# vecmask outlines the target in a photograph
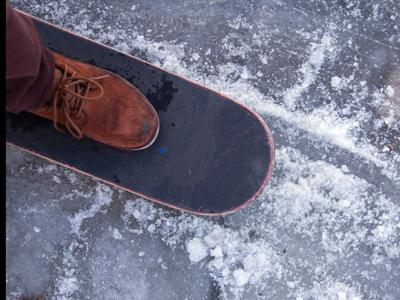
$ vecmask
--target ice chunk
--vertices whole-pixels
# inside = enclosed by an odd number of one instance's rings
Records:
[[[233,276],[235,280],[237,286],[242,286],[248,283],[250,276],[247,272],[242,269],[238,269],[234,271],[233,272]]]
[[[113,235],[114,239],[118,239],[118,240],[122,239],[122,236],[118,229],[115,228],[113,231]]]
[[[215,248],[210,250],[210,255],[217,258],[220,257],[224,256],[223,255],[223,253],[221,247],[218,246],[216,247]]]
[[[191,262],[198,262],[205,258],[208,254],[207,248],[202,241],[198,238],[194,238],[188,242],[186,247],[189,254],[189,258]]]
[[[342,80],[341,78],[337,76],[333,76],[331,79],[331,84],[332,88],[336,89],[337,90],[341,88]]]
[[[393,87],[389,85],[389,86],[386,87],[385,92],[388,97],[393,97],[395,93],[395,91]]]

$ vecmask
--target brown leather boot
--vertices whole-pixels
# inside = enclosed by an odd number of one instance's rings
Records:
[[[53,52],[56,66],[51,100],[39,108],[31,112],[42,117],[53,120],[53,125],[57,130],[64,131],[61,127],[66,128],[68,132],[78,139],[86,136],[99,142],[119,148],[130,150],[139,150],[147,148],[155,141],[159,131],[159,118],[153,107],[141,92],[125,80],[117,75],[97,67],[74,60]]]

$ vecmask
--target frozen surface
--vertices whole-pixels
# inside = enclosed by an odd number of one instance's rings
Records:
[[[400,151],[393,146],[400,137],[400,4],[395,0],[296,1],[292,0],[252,1],[194,0],[148,1],[10,1],[17,7],[49,21],[188,77],[235,98],[255,109],[270,124],[276,144],[276,163],[272,179],[262,195],[253,204],[239,212],[223,218],[201,218],[168,210],[11,148],[7,148],[7,295],[10,300],[21,294],[47,294],[50,299],[369,299],[400,299]]]

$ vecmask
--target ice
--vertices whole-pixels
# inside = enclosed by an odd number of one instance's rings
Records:
[[[58,183],[59,185],[61,183],[60,179],[56,176],[52,176],[54,177],[52,178],[54,182]]]
[[[118,229],[115,228],[113,231],[113,237],[116,239],[122,239],[122,236]]]
[[[209,247],[213,248],[217,246],[219,242],[223,239],[224,232],[222,228],[219,226],[215,226],[212,231],[212,232],[205,236],[204,239],[204,240]]]
[[[336,89],[340,89],[341,87],[342,80],[341,78],[337,76],[333,76],[331,79],[331,86]]]
[[[390,86],[387,86],[385,91],[387,96],[392,97],[393,97],[395,92],[394,93],[394,89],[393,87],[389,85]]]
[[[69,181],[73,184],[75,184],[77,182],[77,178],[74,172],[69,172],[65,173],[67,174]]]
[[[103,212],[106,207],[111,204],[112,199],[111,196],[112,191],[108,186],[102,185],[96,186],[96,196],[94,204],[87,209],[83,209],[74,214],[69,220],[72,228],[71,233],[79,235],[80,233],[81,227],[84,221],[93,217],[99,212]]]
[[[217,246],[216,247],[210,250],[210,255],[216,258],[219,258],[223,256],[223,253],[221,247]]]
[[[148,232],[153,233],[154,232],[156,228],[154,224],[150,224],[147,229]]]
[[[195,53],[192,54],[192,58],[195,62],[196,61],[200,58],[199,54]]]
[[[122,1],[113,3],[104,1],[33,1],[17,0],[12,2],[20,8],[57,24],[204,84],[247,104],[264,118],[272,129],[276,146],[276,162],[273,175],[266,189],[252,205],[232,215],[219,218],[201,218],[168,210],[96,182],[79,174],[7,148],[7,275],[7,297],[12,300],[23,293],[36,294],[46,292],[50,299],[132,299],[183,299],[399,299],[400,233],[400,154],[387,147],[399,134],[398,76],[395,70],[399,63],[400,35],[397,22],[400,9],[397,2],[349,1],[335,2],[319,1],[208,1],[206,6],[196,1]]]
[[[174,257],[185,258],[186,251],[177,249],[166,249],[162,241],[154,240],[129,219],[126,228],[124,221],[124,210],[122,205],[127,202],[126,195],[111,206],[110,202],[116,195],[109,187],[91,181],[82,175],[76,174],[77,180],[84,184],[82,188],[77,186],[72,193],[74,197],[64,196],[65,191],[56,183],[52,181],[52,174],[43,174],[41,178],[34,176],[35,181],[30,184],[36,186],[37,196],[33,196],[26,202],[26,188],[22,194],[20,189],[26,185],[19,177],[20,172],[36,174],[36,167],[20,168],[16,173],[18,178],[8,177],[8,195],[14,200],[8,204],[8,212],[16,215],[8,223],[7,258],[9,263],[7,271],[8,287],[12,289],[9,295],[13,299],[24,293],[34,294],[47,293],[51,299],[79,299],[83,298],[110,299],[128,299],[134,294],[139,299],[176,299],[183,299],[192,293],[201,296],[208,291],[201,286],[188,289],[184,286],[190,286],[186,273],[194,273],[190,278],[207,285],[208,274],[196,269],[195,273],[189,266],[189,257],[184,265]],[[136,215],[142,217],[145,208],[137,207]],[[58,173],[61,178],[70,176],[67,171]],[[161,294],[152,287],[156,285],[165,291]],[[42,169],[46,164],[38,164],[36,158],[33,163]],[[157,212],[149,205],[146,210],[153,213]],[[115,221],[110,220],[110,213],[118,217]],[[179,280],[180,284],[171,283],[171,278]],[[174,271],[174,277],[167,272],[171,267]],[[151,216],[141,219],[145,221],[154,220]],[[43,191],[47,191],[47,196],[43,197]],[[47,284],[52,281],[51,289]],[[32,166],[31,159],[27,166]],[[159,261],[161,252],[163,259]],[[193,268],[198,269],[194,263]]]
[[[320,284],[315,282],[312,290],[305,292],[305,298],[307,299],[315,297],[322,299],[335,300],[361,300],[362,298],[355,290],[354,288],[345,284],[341,282],[328,282],[324,284]],[[300,298],[304,299],[304,296]]]
[[[52,164],[50,164],[43,168],[40,169],[43,170],[48,173],[55,171],[57,168],[57,166]]]
[[[185,247],[189,255],[189,260],[195,263],[208,260],[208,256],[213,257],[206,265],[222,288],[223,292],[230,290],[239,294],[241,286],[235,284],[238,282],[247,285],[244,281],[246,274],[241,277],[237,270],[237,265],[243,264],[248,277],[252,276],[253,283],[257,284],[272,276],[280,278],[281,274],[281,267],[279,263],[279,258],[265,241],[250,243],[246,243],[247,233],[233,231],[192,216],[183,217],[177,219],[168,217],[166,213],[158,209],[152,209],[151,215],[157,215],[155,223],[159,224],[156,229],[164,241],[172,246],[174,246],[180,243],[180,236],[193,235],[194,237],[187,242]],[[125,208],[125,212],[131,217],[139,217],[138,221],[144,227],[149,227],[147,224],[154,221],[141,218],[144,213],[149,214],[149,208],[144,201],[138,207],[144,212],[139,212],[132,210],[133,202],[128,202]],[[254,260],[256,266],[251,267],[250,260]],[[179,227],[179,231],[173,230]],[[126,221],[130,219],[125,217]]]
[[[234,271],[233,272],[233,276],[235,280],[236,285],[239,287],[240,287],[248,283],[250,275],[242,269],[238,269]]]
[[[291,87],[283,93],[283,98],[287,107],[292,111],[295,107],[296,101],[301,95],[307,91],[311,84],[315,81],[318,74],[325,60],[327,54],[334,53],[335,49],[334,42],[333,38],[328,34],[324,34],[320,42],[312,44],[310,50],[311,54],[309,58],[301,67],[299,71],[301,80],[301,82]]]
[[[189,257],[192,262],[198,262],[205,258],[208,254],[207,249],[199,238],[194,238],[188,242],[187,245],[187,250],[189,254]]]

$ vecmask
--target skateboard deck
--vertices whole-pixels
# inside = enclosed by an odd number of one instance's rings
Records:
[[[52,122],[27,112],[16,114],[6,113],[6,142],[23,150],[117,187],[160,204],[180,210],[202,215],[221,215],[233,212],[249,204],[258,196],[265,186],[271,174],[274,156],[274,148],[272,136],[264,120],[248,108],[227,97],[190,80],[174,74],[154,65],[58,27],[40,19],[31,16],[46,46],[54,51],[72,58],[106,69],[119,75],[137,87],[149,100],[157,111],[160,121],[160,130],[158,138],[150,148],[139,151],[126,151],[102,144],[88,138],[75,139],[68,133],[61,133],[53,128]]]

